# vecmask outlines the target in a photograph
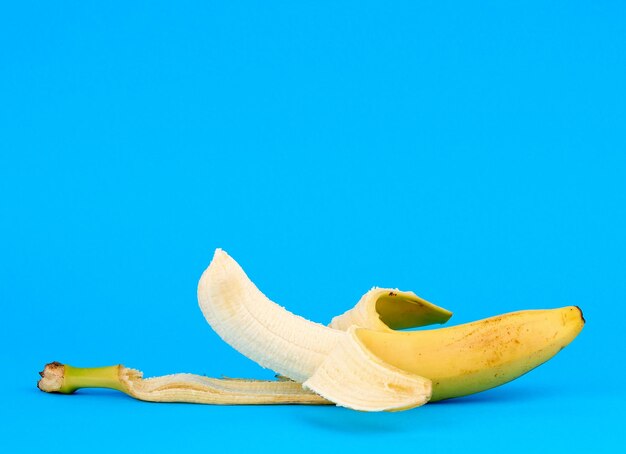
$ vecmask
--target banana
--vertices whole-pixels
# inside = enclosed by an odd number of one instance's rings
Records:
[[[198,301],[204,317],[221,338],[250,359],[281,374],[278,381],[210,378],[191,374],[176,374],[145,379],[141,372],[120,365],[100,368],[78,368],[58,363],[47,364],[37,385],[42,391],[68,394],[85,387],[101,387],[119,390],[137,399],[156,402],[188,402],[214,404],[334,404],[362,411],[402,410],[422,405],[427,402],[462,396],[483,391],[513,380],[553,357],[578,335],[586,323],[577,305],[547,310],[530,310],[511,313],[452,327],[406,332],[396,330],[447,322],[452,313],[413,294],[395,289],[374,288],[367,292],[353,308],[336,317],[326,326],[299,317],[268,299],[250,280],[238,264],[219,248],[198,283]]]
[[[271,301],[256,288],[236,262],[221,250],[217,250],[211,263],[200,279],[198,290],[198,300],[205,318],[222,339],[246,356],[260,364],[296,381],[303,382],[304,386],[335,402],[344,397],[346,392],[370,393],[381,384],[385,390],[393,385],[389,377],[399,378],[398,371],[405,371],[414,377],[424,377],[432,382],[431,400],[440,400],[483,391],[513,380],[548,360],[573,340],[585,325],[581,310],[574,305],[558,309],[521,311],[453,327],[411,332],[399,332],[392,329],[422,323],[444,323],[452,314],[427,302],[412,293],[386,289],[373,289],[351,310],[333,319],[329,326],[348,330],[339,331],[311,322],[289,312]],[[384,368],[384,373],[370,376],[364,383],[352,375],[373,364]],[[326,381],[319,379],[323,369],[319,367],[332,359],[335,376],[323,375]],[[417,316],[405,323],[400,315],[408,311],[421,308]],[[351,407],[351,402],[343,400],[340,405]],[[400,310],[393,307],[395,302],[400,303]],[[357,364],[355,358],[368,359]],[[339,355],[336,351],[345,351],[349,353]],[[345,332],[350,340],[346,342]]]
[[[427,403],[432,390],[430,380],[395,367],[381,360],[364,348],[353,330],[341,331],[305,319],[290,312],[268,299],[250,280],[238,264],[222,250],[217,249],[212,261],[201,277],[198,287],[198,301],[203,314],[210,325],[223,340],[241,353],[259,364],[295,381],[303,383],[303,388],[311,390],[338,405],[364,411],[376,411],[410,408]]]

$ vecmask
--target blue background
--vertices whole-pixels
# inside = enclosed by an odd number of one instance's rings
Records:
[[[3,308],[1,446],[12,451],[74,452],[86,444],[94,451],[120,449],[144,452],[181,448],[315,451],[383,447],[407,450],[616,450],[623,447],[626,195],[626,8],[622,2],[392,2],[218,2],[118,2],[19,2],[19,7],[4,5],[0,17],[0,300]],[[267,295],[296,313],[323,323],[348,308],[373,284],[410,290],[455,312],[454,324],[521,309],[581,305],[588,323],[579,338],[553,360],[513,383],[485,393],[400,413],[366,414],[333,407],[231,407],[145,404],[110,391],[85,391],[72,396],[44,395],[35,388],[38,370],[52,359],[83,367],[121,363],[153,375],[187,371],[215,376],[273,377],[220,341],[205,322],[196,304],[196,284],[217,246],[229,251]]]

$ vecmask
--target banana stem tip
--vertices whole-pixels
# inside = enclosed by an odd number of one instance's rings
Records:
[[[63,385],[65,373],[65,365],[55,361],[45,365],[44,370],[38,373],[41,377],[36,386],[42,391],[51,393],[52,392],[60,392],[61,388]]]

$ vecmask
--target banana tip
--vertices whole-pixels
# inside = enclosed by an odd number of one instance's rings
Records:
[[[574,306],[580,312],[580,316],[584,325],[586,322],[585,318],[584,317],[582,309],[578,306],[576,306],[578,305]]]

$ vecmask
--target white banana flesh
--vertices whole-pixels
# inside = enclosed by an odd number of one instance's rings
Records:
[[[238,351],[259,364],[293,380],[303,383],[305,387],[342,406],[367,411],[388,410],[418,406],[428,401],[431,391],[430,380],[394,367],[377,358],[363,347],[353,334],[327,327],[300,317],[273,302],[260,292],[237,263],[222,250],[217,249],[211,263],[200,279],[198,290],[198,301],[205,318],[222,339]]]
[[[344,333],[307,320],[288,311],[270,300],[253,284],[239,265],[222,250],[217,249],[212,261],[201,277],[198,288],[198,301],[204,316],[210,325],[222,339],[242,354],[252,359],[263,367],[273,370],[293,380],[301,382],[309,378],[344,336]]]

